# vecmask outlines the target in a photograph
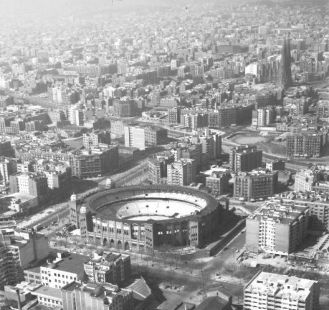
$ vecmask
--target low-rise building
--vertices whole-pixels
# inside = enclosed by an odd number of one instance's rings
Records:
[[[60,289],[46,286],[40,286],[40,287],[32,292],[32,295],[36,296],[38,301],[38,304],[44,306],[49,307],[55,309],[62,309],[63,307],[63,303],[61,291]]]
[[[133,305],[133,293],[131,290],[119,289],[117,286],[109,284],[101,284],[103,285],[92,283],[82,284],[75,281],[68,284],[62,287],[61,291],[63,306],[63,310],[85,310],[89,309],[110,310],[121,310],[132,309]]]
[[[131,266],[130,257],[129,255],[112,252],[108,254],[101,256],[94,254],[94,258],[84,263],[84,270],[90,282],[99,283],[104,283],[121,284],[130,277]]]
[[[86,256],[75,254],[70,254],[66,255],[62,253],[58,253],[56,258],[53,262],[49,261],[44,265],[40,267],[41,279],[42,284],[48,287],[59,289],[72,282],[80,280],[83,276],[84,272],[83,264],[90,259]]]

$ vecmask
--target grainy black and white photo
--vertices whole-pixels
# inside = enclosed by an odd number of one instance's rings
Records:
[[[329,310],[329,0],[0,0],[0,310]]]

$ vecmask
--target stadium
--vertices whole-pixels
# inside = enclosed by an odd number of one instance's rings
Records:
[[[164,246],[182,247],[186,246],[203,247],[217,231],[225,216],[225,211],[215,198],[203,192],[191,188],[175,186],[159,185],[152,186],[141,186],[125,187],[116,189],[99,191],[78,202],[74,201],[71,213],[75,216],[74,211],[78,216],[77,223],[81,230],[81,234],[91,242],[120,249],[135,251],[149,251]]]

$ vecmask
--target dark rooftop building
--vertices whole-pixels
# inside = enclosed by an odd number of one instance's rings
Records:
[[[231,303],[231,301],[227,301],[222,299],[217,296],[212,296],[214,297],[209,297],[204,300],[199,306],[197,306],[195,310],[233,310]]]

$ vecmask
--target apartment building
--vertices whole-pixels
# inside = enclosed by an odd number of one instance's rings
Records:
[[[265,272],[259,272],[249,282],[244,289],[244,310],[274,310],[278,309],[293,310],[319,310],[319,283],[316,281],[297,277]]]
[[[93,131],[95,132],[87,133],[83,134],[83,146],[87,149],[95,148],[99,147],[99,144],[103,144],[110,145],[111,143],[111,135],[110,131]]]
[[[315,184],[317,180],[317,173],[314,171],[310,170],[306,169],[308,170],[302,170],[297,172],[295,176],[294,191],[298,192],[299,191],[303,192],[308,191],[312,191]]]
[[[9,182],[10,192],[13,193],[19,192],[20,193],[30,195],[35,197],[39,197],[46,194],[48,189],[47,181],[47,177],[43,174],[31,173],[23,173],[9,176]]]
[[[167,138],[167,130],[161,128],[148,126],[144,127],[138,126],[125,126],[124,129],[125,147],[132,147],[137,148],[140,150],[145,150],[146,148],[156,146],[165,142]]]
[[[36,263],[41,260],[46,258],[49,254],[50,251],[47,238],[45,236],[32,232],[15,232],[11,235],[6,235],[0,234],[0,288],[7,284],[13,285],[23,280],[24,276],[23,269],[27,268],[32,263]]]
[[[61,290],[63,310],[85,310],[89,309],[108,310],[112,309],[115,310],[122,310],[133,309],[133,293],[131,290],[121,289],[114,285],[108,284],[101,284],[90,283],[84,284],[76,281],[70,283],[62,288]]]
[[[96,283],[105,283],[120,284],[129,279],[131,271],[131,264],[129,255],[113,252],[100,256],[94,253],[94,257],[87,262],[84,263],[84,270],[89,280],[90,281]]]
[[[229,181],[231,178],[231,176],[229,172],[215,171],[213,172],[212,172],[210,176],[206,177],[206,187],[209,188],[214,195],[222,195],[228,192],[229,190]]]
[[[246,172],[250,171],[259,167],[261,167],[262,163],[262,152],[261,150],[257,150],[257,146],[246,145],[242,145],[244,146],[240,146],[232,148],[230,154],[230,163],[231,169],[235,172]]]
[[[53,262],[49,261],[44,265],[40,267],[41,281],[44,286],[46,286],[59,289],[72,282],[80,280],[84,270],[83,268],[83,264],[88,261],[88,257],[83,255],[73,254],[66,255],[62,253],[57,253],[57,257]]]
[[[102,175],[102,174],[110,172],[118,168],[119,164],[119,159],[118,146],[112,145],[113,146],[100,147],[91,149],[87,151],[80,151],[70,157],[70,164],[72,171],[72,175],[80,178],[95,177]]]
[[[278,201],[270,201],[265,203],[251,215],[246,219],[246,248],[251,251],[256,252],[262,251],[270,253],[274,253],[282,255],[287,255],[295,251],[301,243],[302,243],[308,232],[309,219],[310,211],[308,207],[304,206],[296,206],[292,203],[283,205]]]
[[[176,161],[172,163],[167,166],[167,183],[170,185],[176,185],[185,186],[189,185],[193,182],[194,182],[196,174],[196,165],[195,160],[191,159],[181,159],[178,161]]]
[[[287,136],[286,141],[286,150],[288,158],[316,158],[320,157],[322,152],[323,144],[322,134],[318,133],[306,132],[301,133],[294,133]]]
[[[278,177],[278,172],[276,171],[272,172],[264,169],[260,169],[249,172],[240,172],[236,174],[234,181],[234,196],[238,198],[242,198],[246,200],[251,200],[264,199],[273,196],[275,192],[277,187]]]

